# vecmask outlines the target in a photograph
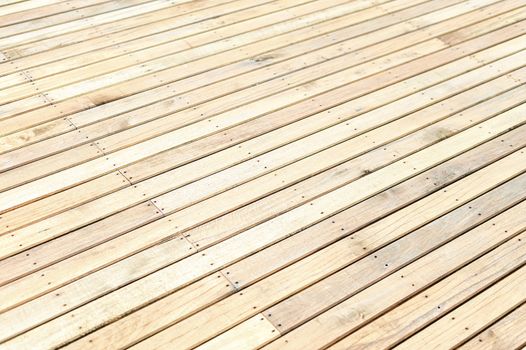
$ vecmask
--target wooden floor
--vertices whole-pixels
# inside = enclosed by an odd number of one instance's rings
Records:
[[[522,349],[526,343],[526,0],[0,0],[0,349],[276,349]]]

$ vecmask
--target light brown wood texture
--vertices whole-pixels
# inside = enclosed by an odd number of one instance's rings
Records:
[[[526,345],[526,6],[521,0],[0,0],[0,350],[39,349],[334,349],[519,349]]]

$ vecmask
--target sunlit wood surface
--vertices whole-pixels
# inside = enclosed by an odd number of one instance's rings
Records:
[[[43,349],[301,349],[521,349],[526,343],[526,1],[519,0],[0,0],[0,349],[32,350]]]

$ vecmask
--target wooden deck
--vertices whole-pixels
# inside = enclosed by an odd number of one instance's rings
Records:
[[[254,349],[277,350],[298,349],[523,349],[526,340],[526,0],[0,0],[0,349]]]

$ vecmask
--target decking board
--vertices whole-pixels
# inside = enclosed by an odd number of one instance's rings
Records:
[[[63,0],[5,0],[0,3],[0,349],[413,349],[418,348],[507,349],[523,347],[526,292],[526,8],[522,0]]]

